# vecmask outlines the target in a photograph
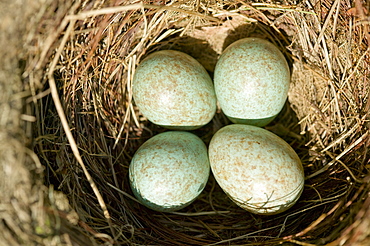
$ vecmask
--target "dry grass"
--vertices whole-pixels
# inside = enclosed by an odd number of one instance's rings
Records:
[[[368,6],[360,1],[308,1],[294,6],[290,0],[284,4],[258,3],[243,1],[147,1],[141,2],[118,1],[59,3],[58,10],[53,5],[41,15],[39,29],[46,39],[37,39],[37,34],[29,37],[30,43],[44,42],[34,53],[30,52],[25,77],[29,79],[32,95],[27,101],[36,107],[35,149],[46,169],[45,182],[66,194],[72,207],[78,215],[72,224],[59,224],[58,230],[71,237],[62,241],[84,245],[83,240],[92,239],[95,244],[136,245],[275,245],[279,244],[312,245],[360,245],[369,242],[370,204],[369,191],[369,126],[370,92]],[[292,69],[292,83],[287,104],[277,119],[266,128],[281,136],[297,151],[304,165],[306,176],[306,187],[299,202],[284,214],[273,216],[259,216],[250,214],[233,204],[211,177],[204,191],[194,203],[179,212],[169,213],[154,212],[140,205],[133,197],[128,184],[127,173],[130,160],[139,146],[150,137],[165,130],[152,124],[140,114],[132,100],[131,81],[137,65],[148,53],[160,49],[175,49],[183,51],[198,59],[212,75],[218,56],[227,45],[240,38],[248,36],[263,37],[276,44],[284,53]],[[194,132],[208,144],[212,134],[228,122],[220,110],[211,123]],[[58,208],[57,217],[65,218],[77,215],[73,211],[64,212]],[[51,19],[55,23],[52,30],[43,29]],[[72,231],[77,227],[86,237],[82,239]],[[55,194],[47,189],[47,194]]]

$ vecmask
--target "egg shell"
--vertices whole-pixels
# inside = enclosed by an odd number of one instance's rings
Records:
[[[196,129],[208,123],[214,116],[216,109],[216,98],[212,80],[207,72],[201,64],[192,57],[180,51],[168,50],[161,50],[151,54],[142,61],[136,69],[132,87],[134,101],[144,116],[150,121],[154,123],[170,129],[185,130],[189,130]]]
[[[262,128],[250,125],[234,124],[223,127],[217,131],[210,142],[209,151],[209,156],[212,173],[220,186],[229,197],[238,205],[244,209],[256,214],[275,214],[283,212],[295,204],[299,198],[303,190],[304,184],[304,169],[298,156],[291,146],[278,136]]]
[[[188,132],[174,131],[170,131],[156,135],[145,142],[137,151],[134,155],[129,167],[129,178],[131,187],[134,194],[142,204],[156,211],[169,212],[181,209],[192,203],[205,187],[209,176],[210,170],[207,148],[202,140],[194,134]]]
[[[290,73],[288,64],[284,56],[276,46],[266,40],[258,38],[246,38],[237,41],[228,46],[221,55],[216,65],[214,75],[214,83],[216,95],[222,109],[226,116],[234,123],[249,124],[258,126],[262,126],[266,125],[272,121],[282,109],[286,100],[290,81]]]

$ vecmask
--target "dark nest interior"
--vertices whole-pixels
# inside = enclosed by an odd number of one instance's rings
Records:
[[[199,0],[147,1],[103,0],[99,1],[46,1],[30,21],[35,24],[28,37],[23,68],[23,80],[27,82],[24,110],[34,117],[33,123],[26,124],[33,137],[28,147],[37,153],[32,163],[39,168],[29,168],[41,182],[33,182],[42,198],[36,199],[45,214],[29,227],[23,227],[16,231],[5,218],[9,232],[4,240],[25,241],[48,245],[288,245],[369,245],[370,241],[370,169],[369,153],[370,103],[369,2],[359,0],[263,1],[207,1]],[[164,213],[153,211],[139,204],[132,194],[128,180],[128,167],[133,154],[148,138],[167,130],[149,122],[136,107],[132,97],[132,80],[135,68],[144,57],[156,50],[170,49],[183,51],[198,60],[212,76],[217,59],[226,46],[239,39],[252,36],[265,38],[275,44],[284,54],[291,68],[291,84],[286,105],[276,119],[265,128],[280,136],[292,146],[302,160],[306,177],[304,191],[298,202],[284,213],[269,216],[255,215],[240,208],[229,199],[211,176],[203,192],[191,205],[177,212]],[[230,123],[219,108],[210,124],[192,132],[201,137],[207,146],[215,131]],[[32,231],[32,236],[18,236]],[[20,215],[17,221],[23,222]]]

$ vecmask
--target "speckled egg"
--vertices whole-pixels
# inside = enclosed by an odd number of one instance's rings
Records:
[[[150,121],[154,123],[170,129],[185,130],[189,130],[196,129],[208,123],[214,116],[216,109],[216,98],[212,80],[206,70],[200,63],[190,56],[182,52],[171,50],[163,50],[152,53],[141,62],[137,68],[134,75],[132,88],[134,101],[144,116]]]
[[[145,142],[137,151],[134,155],[129,167],[129,178],[131,187],[134,194],[141,203],[149,208],[157,211],[168,212],[175,211],[185,207],[195,200],[205,187],[209,176],[210,170],[207,148],[201,139],[192,133],[177,131],[171,131],[156,135]]]
[[[225,49],[217,63],[214,74],[214,83],[216,95],[222,109],[226,116],[234,123],[248,124],[259,126],[264,126],[271,122],[282,109],[286,100],[290,81],[290,73],[288,64],[284,56],[276,46],[266,40],[258,38],[244,38],[233,43]]]
[[[211,168],[216,180],[225,193],[238,205],[246,210],[256,214],[275,214],[283,212],[295,204],[299,198],[303,190],[304,184],[304,172],[300,159],[290,145],[276,135],[262,128],[250,125],[234,124],[223,127],[217,131],[210,142],[209,151],[209,156]]]

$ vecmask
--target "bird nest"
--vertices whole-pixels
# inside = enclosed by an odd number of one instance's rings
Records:
[[[47,218],[35,230],[35,238],[48,238],[57,245],[261,245],[367,245],[370,241],[370,214],[369,133],[370,89],[368,4],[358,1],[274,1],[193,1],[173,0],[133,1],[48,1],[35,18],[38,24],[29,41],[29,49],[24,78],[28,81],[31,95],[26,102],[34,108],[35,122],[33,129],[34,150],[43,165],[43,184],[39,184],[46,199],[42,206]],[[267,216],[252,214],[238,207],[225,195],[212,176],[200,196],[190,205],[180,211],[164,213],[153,211],[141,205],[132,194],[128,179],[128,168],[133,154],[148,138],[167,130],[149,122],[136,107],[132,97],[132,77],[139,62],[151,52],[164,49],[180,50],[199,60],[212,77],[216,62],[222,51],[231,43],[244,37],[261,37],[275,44],[284,54],[291,69],[291,83],[287,102],[278,117],[265,128],[280,136],[292,146],[302,160],[306,177],[304,190],[298,202],[283,214]],[[193,132],[207,144],[218,129],[230,123],[219,108],[216,115],[209,124]]]

